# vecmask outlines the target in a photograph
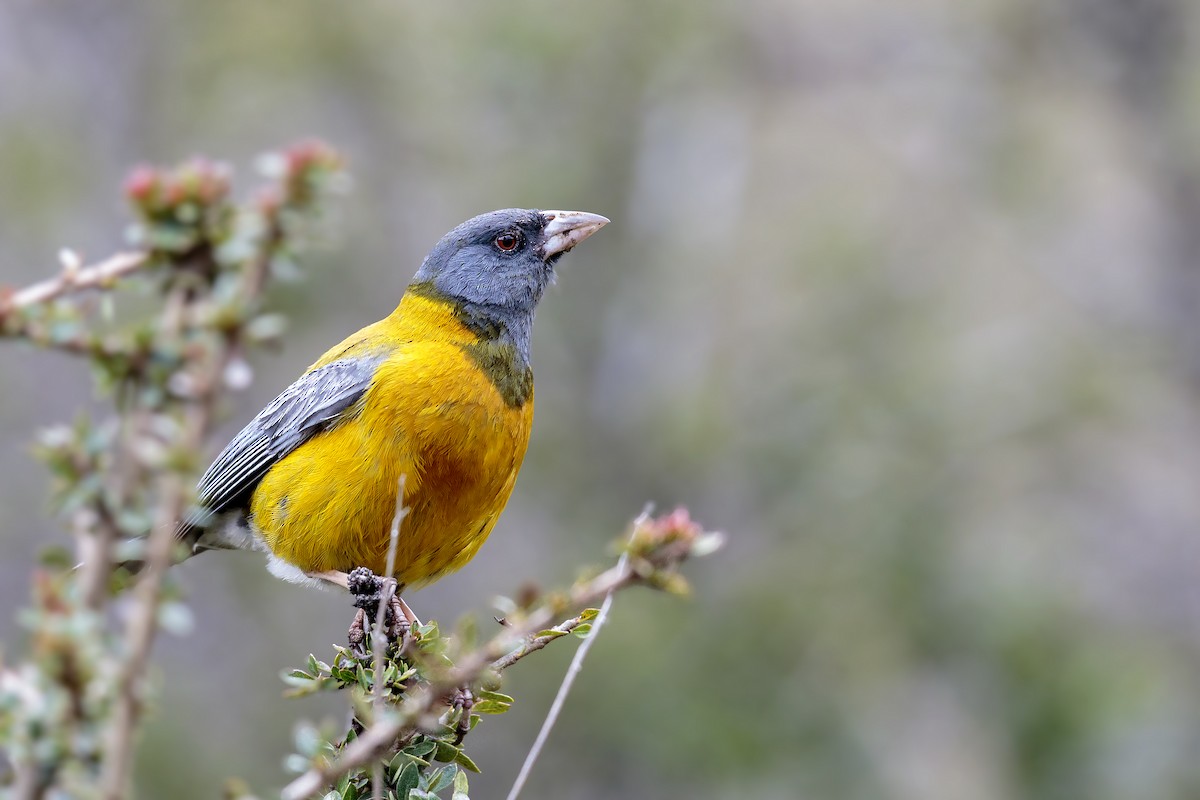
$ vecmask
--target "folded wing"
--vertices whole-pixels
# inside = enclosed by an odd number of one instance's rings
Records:
[[[355,407],[371,384],[376,371],[386,354],[360,356],[334,361],[309,371],[282,392],[233,438],[202,476],[197,489],[197,508],[190,513],[177,534],[182,538],[193,538],[216,515],[246,506],[255,488],[274,464],[315,435],[332,428],[356,412]]]

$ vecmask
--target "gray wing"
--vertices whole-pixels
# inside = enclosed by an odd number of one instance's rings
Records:
[[[258,484],[273,465],[316,434],[334,427],[364,395],[385,355],[335,361],[307,373],[293,383],[261,411],[222,451],[201,478],[197,490],[197,509],[189,514],[180,531],[181,536],[205,524],[214,515],[245,505]]]

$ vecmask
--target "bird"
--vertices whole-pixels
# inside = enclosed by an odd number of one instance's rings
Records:
[[[233,437],[199,479],[194,507],[175,532],[184,559],[208,550],[248,550],[266,552],[268,571],[285,581],[347,587],[347,574],[360,567],[384,575],[400,486],[405,514],[397,541],[392,575],[398,592],[427,585],[470,562],[488,537],[511,496],[530,436],[535,399],[529,344],[535,311],[561,257],[610,221],[588,212],[505,208],[468,219],[441,238],[424,259],[393,312],[332,346]]]

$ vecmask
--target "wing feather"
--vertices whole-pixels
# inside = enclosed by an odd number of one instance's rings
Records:
[[[202,476],[197,489],[197,510],[189,515],[180,533],[203,526],[212,516],[246,504],[257,485],[274,464],[315,435],[336,426],[353,408],[364,395],[386,353],[370,357],[354,357],[331,362],[308,372],[284,390],[232,439]]]

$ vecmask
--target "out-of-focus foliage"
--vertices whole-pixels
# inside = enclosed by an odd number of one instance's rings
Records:
[[[1187,0],[791,1],[429,4],[288,2],[16,3],[0,7],[0,280],[17,285],[40,277],[60,245],[106,255],[120,211],[110,190],[131,163],[206,151],[239,160],[300,131],[337,141],[358,177],[338,241],[303,284],[276,295],[295,320],[279,353],[253,363],[259,379],[229,413],[237,427],[333,341],[389,311],[435,237],[472,213],[505,206],[569,207],[604,213],[615,222],[565,264],[534,332],[539,411],[530,452],[510,508],[475,563],[412,600],[446,619],[520,579],[592,558],[632,505],[683,501],[713,526],[736,532],[727,553],[695,577],[705,588],[692,606],[621,597],[529,789],[528,797],[865,796],[919,798],[1193,797],[1200,789],[1199,599],[1200,527],[1197,306],[1200,302],[1200,6]],[[254,557],[199,558],[181,571],[195,599],[197,635],[164,648],[160,667],[189,692],[167,693],[140,768],[144,795],[210,798],[230,772],[262,787],[278,780],[290,720],[337,707],[282,702],[273,688],[278,669],[338,638],[347,611],[334,595],[311,595],[269,580]],[[15,607],[36,551],[55,535],[30,499],[47,495],[46,477],[25,468],[29,430],[69,414],[89,389],[45,356],[1,353],[0,603]],[[552,654],[514,675],[505,734],[476,733],[474,794],[494,797],[509,784],[562,668]]]
[[[13,617],[27,629],[27,641],[0,664],[0,748],[5,761],[0,783],[13,798],[128,796],[135,739],[148,696],[147,661],[158,627],[177,632],[189,627],[190,615],[163,576],[172,561],[176,526],[190,499],[196,452],[212,428],[214,405],[225,390],[245,387],[245,350],[262,342],[270,318],[259,313],[258,300],[275,263],[295,253],[298,224],[318,215],[321,196],[338,183],[340,160],[326,145],[308,143],[289,149],[258,199],[239,206],[230,199],[227,169],[199,159],[172,171],[140,167],[125,185],[136,219],[128,234],[136,248],[84,267],[75,253],[63,251],[61,271],[28,288],[0,287],[0,340],[11,347],[22,341],[81,357],[76,367],[91,367],[97,388],[114,407],[96,421],[84,417],[46,430],[38,437],[38,451],[54,478],[56,507],[76,540],[74,559],[51,547],[53,571],[30,570],[33,602]],[[136,587],[113,604],[121,613],[108,615],[110,583],[139,571]],[[143,313],[118,289],[123,282],[154,298]],[[114,563],[131,564],[114,573]]]

